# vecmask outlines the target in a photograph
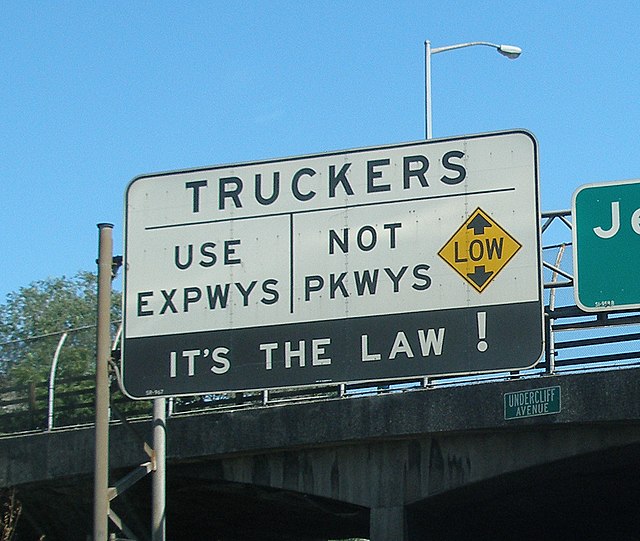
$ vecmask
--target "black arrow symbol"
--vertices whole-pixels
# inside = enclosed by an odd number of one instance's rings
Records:
[[[484,266],[475,266],[473,273],[468,273],[467,276],[481,289],[494,273],[492,271],[486,271]]]
[[[478,213],[467,226],[467,229],[473,229],[475,236],[480,235],[484,233],[484,229],[488,227],[492,227],[492,224],[485,219],[482,215]]]

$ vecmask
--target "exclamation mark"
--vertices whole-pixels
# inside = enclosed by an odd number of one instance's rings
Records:
[[[176,352],[171,351],[173,352],[170,352],[170,377],[174,379],[177,375],[176,356]]]
[[[484,352],[488,349],[488,345],[485,339],[486,337],[486,312],[478,312],[477,314],[478,336],[479,340],[477,344],[477,348],[479,352]]]

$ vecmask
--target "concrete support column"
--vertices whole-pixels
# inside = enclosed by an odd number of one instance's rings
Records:
[[[369,537],[370,541],[408,541],[407,532],[405,506],[398,506],[396,507],[384,507],[372,508],[370,511],[370,532]]]

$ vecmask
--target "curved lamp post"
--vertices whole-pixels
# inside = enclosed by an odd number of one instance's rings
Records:
[[[431,140],[432,136],[431,94],[431,55],[452,50],[474,46],[486,46],[494,48],[501,54],[510,59],[516,59],[522,52],[521,48],[513,45],[500,45],[488,42],[480,41],[464,43],[441,47],[432,48],[429,39],[425,43],[425,112],[426,138]]]

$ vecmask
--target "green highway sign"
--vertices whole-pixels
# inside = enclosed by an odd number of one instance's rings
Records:
[[[640,281],[638,269],[640,269],[640,180],[623,181],[583,185],[574,193],[572,206],[574,261],[574,292],[576,304],[585,311],[596,312],[618,309],[640,309]]]
[[[555,414],[561,413],[561,390],[560,386],[552,386],[554,387],[541,388],[523,391],[510,392],[504,394],[504,419],[508,420]]]

